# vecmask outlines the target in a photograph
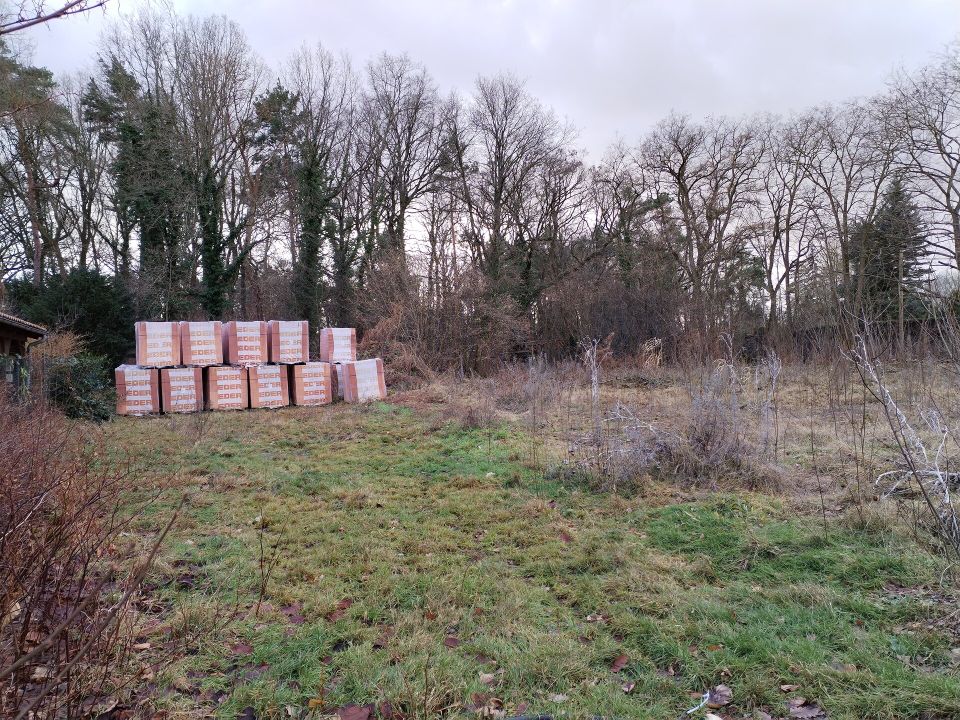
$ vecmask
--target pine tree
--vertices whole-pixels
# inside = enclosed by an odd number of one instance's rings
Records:
[[[891,322],[896,321],[901,339],[905,336],[905,323],[922,317],[924,310],[921,293],[930,271],[927,255],[927,240],[919,211],[900,179],[895,177],[886,190],[881,203],[873,218],[861,224],[856,230],[853,259],[857,282],[858,306],[868,319]]]

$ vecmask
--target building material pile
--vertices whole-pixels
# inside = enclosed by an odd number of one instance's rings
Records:
[[[116,412],[120,415],[148,415],[160,412],[159,386],[158,369],[148,368],[133,365],[120,365],[115,371],[117,403]]]
[[[250,396],[250,408],[271,408],[282,407],[290,404],[287,374],[287,369],[278,365],[261,365],[248,367]]]
[[[152,367],[156,368],[176,366],[180,364],[181,356],[180,323],[170,322],[137,322],[135,326],[136,340],[136,365],[143,367]]]
[[[302,365],[290,365],[291,378],[290,385],[292,404],[299,406],[313,406],[330,404],[333,400],[332,365],[327,362],[309,362]]]
[[[223,364],[223,349],[222,326],[218,320],[211,322],[179,322],[182,353],[182,364],[191,367],[203,367]]]
[[[268,342],[269,338],[268,323],[261,321],[232,321],[223,324],[223,360],[227,365],[246,366],[268,363]]]
[[[290,405],[317,406],[329,404],[340,396],[348,402],[361,402],[387,397],[382,359],[357,360],[355,328],[323,328],[320,332],[320,361],[311,361],[309,351],[309,326],[307,321],[272,321],[140,322],[135,323],[137,365],[120,365],[116,370],[117,413],[123,415],[147,415],[159,413],[186,413],[207,410],[237,410],[249,408],[278,408]]]
[[[293,364],[307,362],[309,358],[309,327],[307,321],[280,321],[272,320],[268,322],[269,334],[269,359],[270,363]]]
[[[338,393],[347,403],[355,403],[386,398],[386,391],[383,364],[380,358],[369,359],[338,364]]]
[[[356,328],[323,328],[320,332],[320,338],[319,347],[321,360],[330,363],[352,362],[356,360]]]
[[[184,368],[165,368],[160,370],[161,400],[161,408],[164,413],[184,413],[197,412],[203,409],[202,372],[201,367],[186,367]]]
[[[244,367],[213,366],[206,369],[206,381],[205,388],[206,408],[210,410],[240,410],[249,408],[248,395],[248,370]]]

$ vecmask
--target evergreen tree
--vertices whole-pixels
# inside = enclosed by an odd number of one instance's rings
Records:
[[[852,258],[856,275],[858,307],[869,319],[898,323],[902,336],[905,323],[922,317],[924,311],[921,293],[930,271],[927,259],[927,242],[919,211],[899,178],[895,178],[886,189],[879,208],[873,218],[857,226]]]
[[[169,98],[153,96],[143,92],[136,80],[115,57],[101,62],[102,81],[91,80],[84,97],[86,118],[116,150],[111,168],[115,190],[114,202],[121,237],[122,273],[129,281],[131,237],[135,231],[139,242],[141,279],[145,281],[140,296],[139,315],[146,317],[178,317],[185,311],[189,268],[183,254],[182,241],[185,224],[186,178],[180,159],[172,104]]]

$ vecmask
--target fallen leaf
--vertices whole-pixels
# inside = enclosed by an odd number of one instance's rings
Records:
[[[151,643],[147,642],[142,642],[144,643],[138,643],[131,646],[134,651],[143,651],[151,649]]]
[[[380,635],[373,643],[373,649],[383,649],[393,637],[395,634],[395,628],[392,626],[384,626]]]
[[[308,701],[308,705],[309,709],[317,709],[323,707],[324,701],[320,698],[310,698]]]
[[[459,646],[460,642],[459,638],[453,635],[448,635],[444,640],[444,645],[449,648],[455,648]]]
[[[569,699],[567,695],[556,693],[557,694],[552,694],[548,696],[548,700],[553,703],[563,703]]]
[[[335,622],[343,618],[346,614],[346,610],[352,606],[353,600],[349,598],[344,598],[338,602],[334,610],[327,615],[328,621]]]
[[[573,537],[565,530],[561,529],[559,533],[560,539],[565,543],[569,543],[573,541]]]
[[[827,717],[825,712],[814,702],[809,702],[803,697],[791,698],[788,702],[789,718],[800,720],[815,720]]]
[[[238,720],[256,720],[256,714],[252,706],[248,706],[243,708],[240,712],[238,716]]]
[[[712,644],[706,646],[706,650],[707,650],[711,652],[715,652],[720,650],[723,649],[723,645],[719,644]]]
[[[720,684],[710,690],[708,699],[707,706],[714,709],[721,708],[729,704],[732,700],[732,691],[730,687],[724,684]]]
[[[612,672],[619,673],[629,662],[629,657],[625,654],[619,654],[613,661],[610,668]]]
[[[841,672],[848,673],[857,671],[856,665],[849,663],[845,663],[835,662],[831,664],[831,668],[837,672]]]
[[[230,646],[231,652],[235,655],[250,655],[253,653],[253,649],[251,645],[244,643],[235,643]]]
[[[799,685],[793,684],[780,684],[780,690],[786,693],[793,692],[799,689]]]
[[[368,705],[360,706],[353,704],[349,704],[337,709],[337,714],[340,720],[369,720],[373,711],[373,705]]]
[[[497,679],[497,675],[494,673],[479,673],[479,678],[482,683],[489,686],[496,684]]]
[[[436,620],[437,616],[436,612],[431,610],[427,610],[424,614],[425,618],[428,620]]]
[[[298,602],[280,609],[282,613],[286,616],[291,624],[298,625],[304,624],[305,620],[304,616],[302,614],[302,604]]]
[[[713,713],[708,713],[704,716],[704,720],[724,720],[721,717]]]
[[[52,674],[50,668],[43,666],[35,666],[31,675],[31,680],[35,682],[40,682],[49,678]]]
[[[628,681],[621,685],[622,690],[625,694],[629,694],[635,689],[636,683],[632,681]]]

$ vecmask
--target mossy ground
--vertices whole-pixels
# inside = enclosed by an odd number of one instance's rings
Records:
[[[174,477],[159,501],[138,523],[148,538],[181,494],[188,500],[152,581],[165,610],[151,626],[156,646],[171,633],[202,638],[156,679],[155,703],[171,717],[206,714],[232,719],[251,707],[257,717],[324,716],[347,703],[388,703],[408,717],[469,716],[496,697],[506,710],[566,717],[677,718],[708,688],[722,683],[732,688],[733,702],[718,712],[730,717],[750,717],[755,708],[786,717],[786,698],[801,694],[837,719],[960,717],[960,686],[952,637],[919,624],[931,611],[922,592],[896,591],[935,585],[943,566],[896,532],[871,533],[801,514],[766,495],[719,494],[679,500],[590,493],[545,481],[543,472],[526,461],[527,439],[516,425],[472,430],[408,408],[382,403],[362,407],[338,406],[143,420],[121,419],[107,427],[108,442],[134,456],[146,493],[154,478]],[[256,612],[264,566],[274,559],[260,612]],[[617,674],[610,665],[623,654],[628,662]]]

